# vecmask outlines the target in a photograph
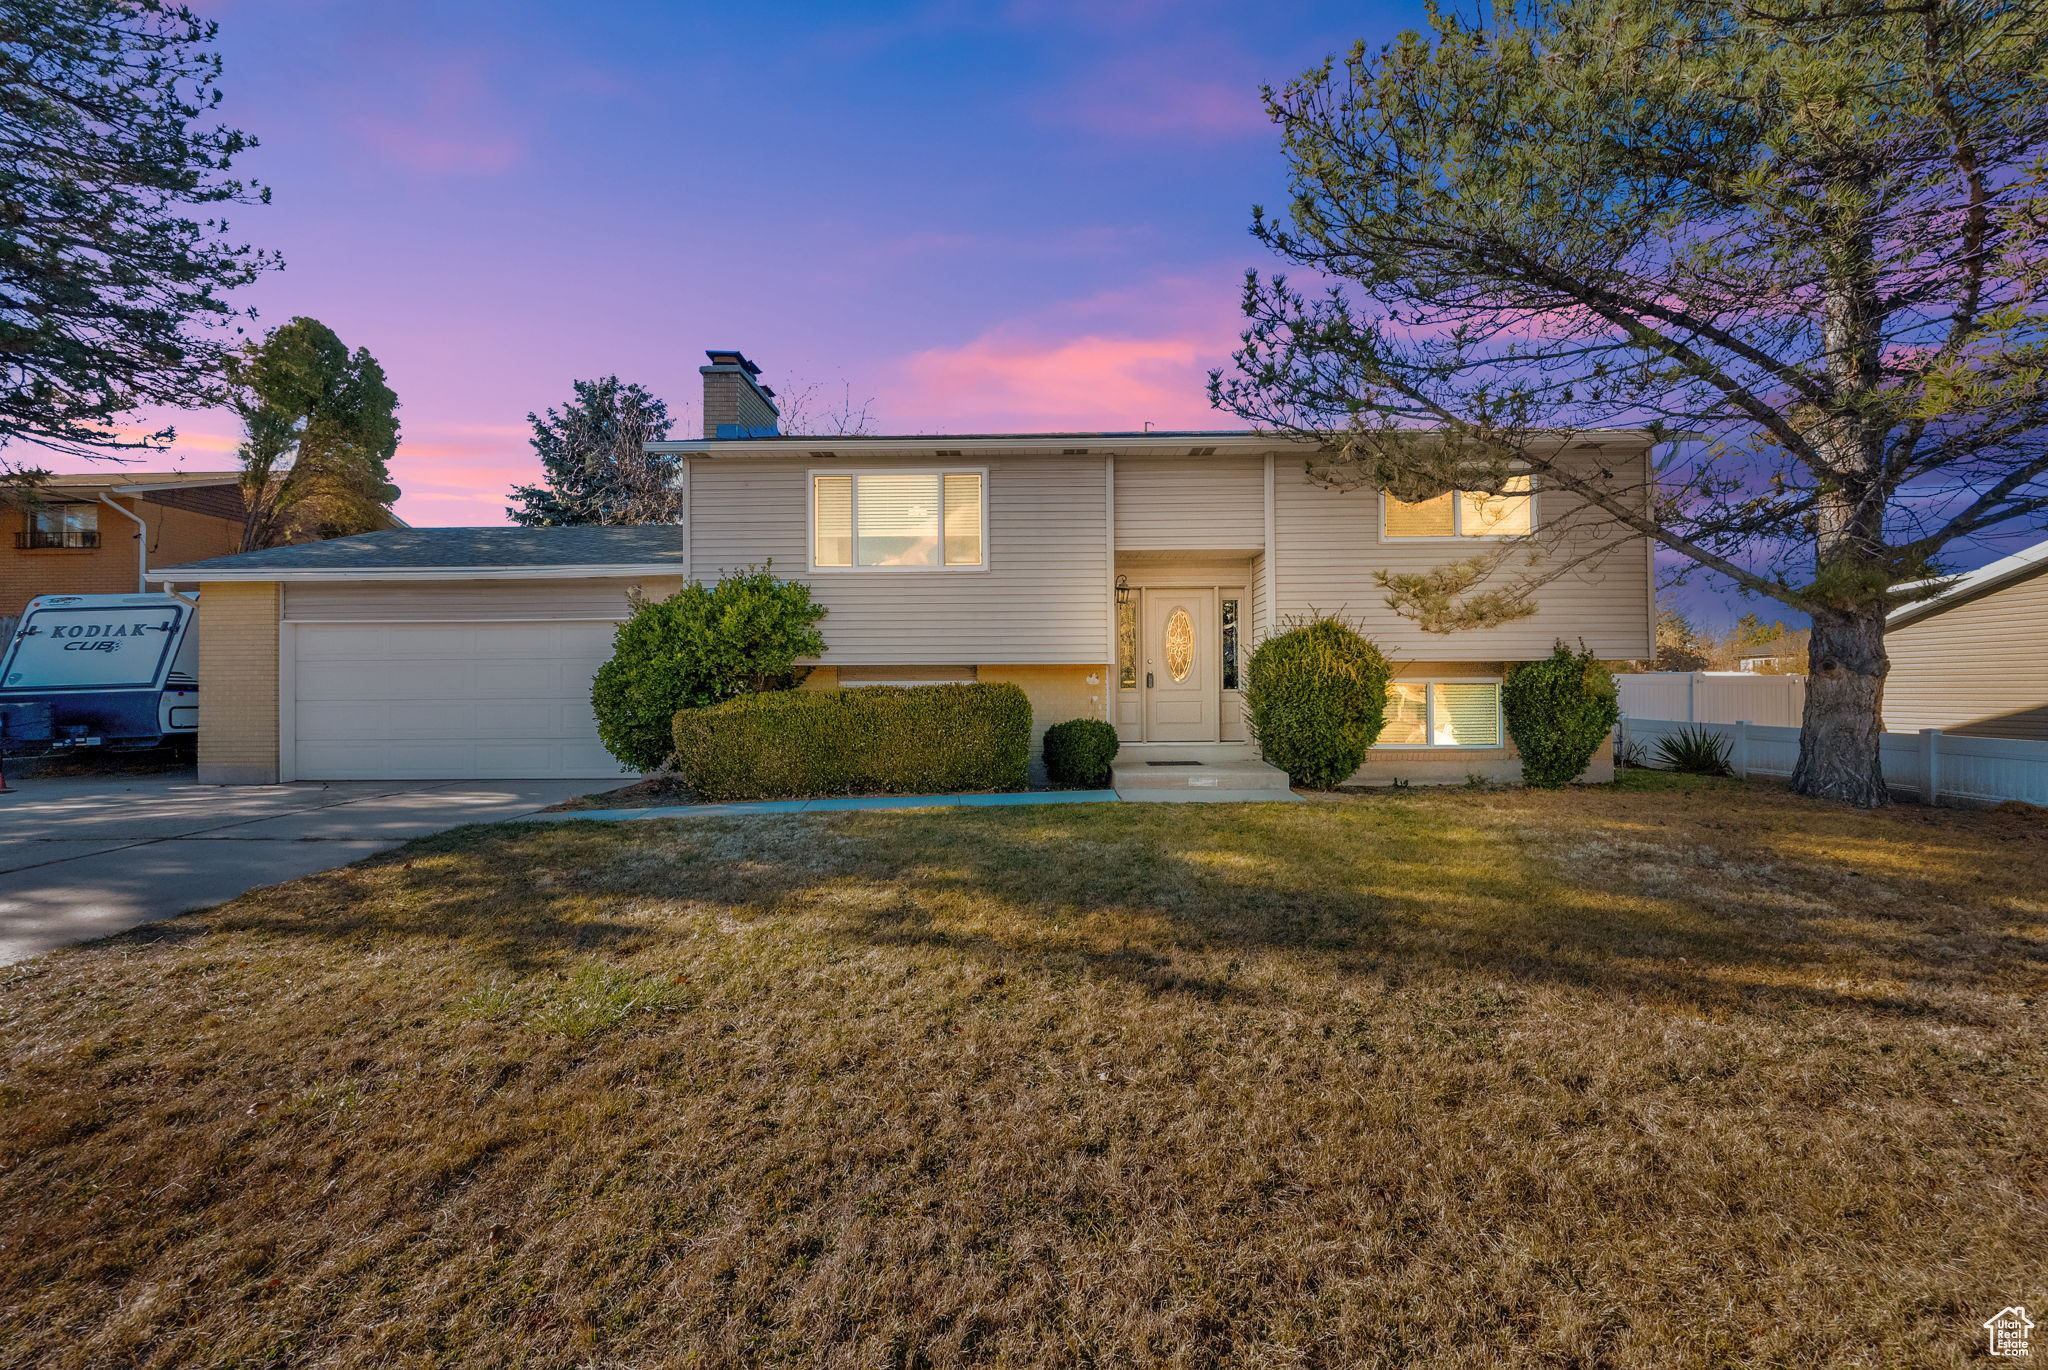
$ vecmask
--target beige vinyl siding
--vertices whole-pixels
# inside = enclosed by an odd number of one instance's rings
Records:
[[[1104,457],[839,462],[849,471],[986,469],[987,479],[986,569],[810,571],[807,544],[808,474],[835,471],[835,462],[786,458],[694,460],[690,471],[692,574],[701,579],[772,559],[776,572],[807,581],[829,613],[820,626],[829,646],[824,661],[834,666],[860,665],[1102,662],[1108,660],[1108,517]]]
[[[1520,661],[1547,655],[1558,638],[1576,647],[1581,639],[1601,658],[1638,659],[1650,656],[1653,612],[1642,542],[1606,534],[1608,550],[1537,590],[1538,613],[1498,627],[1446,635],[1427,633],[1386,606],[1386,592],[1372,580],[1375,570],[1421,571],[1465,559],[1499,544],[1485,539],[1426,540],[1381,538],[1379,494],[1369,490],[1338,492],[1311,482],[1298,460],[1281,459],[1275,479],[1275,621],[1312,612],[1343,615],[1359,623],[1364,632],[1396,657],[1462,657]],[[1572,497],[1553,489],[1537,492],[1538,546],[1543,547],[1541,528],[1567,514]],[[1599,546],[1590,531],[1576,533],[1574,548]]]
[[[283,616],[291,621],[420,621],[622,619],[628,614],[627,596],[637,582],[618,578],[517,581],[424,581],[392,585],[358,582],[286,585]],[[649,593],[673,592],[680,578],[649,579]]]
[[[1116,545],[1119,551],[1248,550],[1264,546],[1264,491],[1263,458],[1238,456],[1156,458],[1120,456],[1115,461]]]
[[[1885,639],[1892,666],[1885,686],[1883,713],[1887,730],[1904,732],[1933,727],[1974,736],[2048,740],[2048,566],[2029,578],[1997,588],[1891,630]]]

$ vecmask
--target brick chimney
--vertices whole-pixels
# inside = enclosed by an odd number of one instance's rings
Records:
[[[756,380],[761,370],[737,350],[708,350],[709,364],[699,368],[703,379],[703,436],[708,439],[775,436],[779,417],[773,391]]]

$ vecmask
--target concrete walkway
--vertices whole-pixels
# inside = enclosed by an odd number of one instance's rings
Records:
[[[987,794],[904,796],[864,796],[818,799],[668,806],[634,809],[598,809],[534,814],[521,821],[604,821],[790,814],[825,812],[956,807],[987,807],[1116,802],[1120,796],[1112,790],[1052,791]]]
[[[965,807],[995,807],[1120,802],[1302,802],[1301,796],[1289,790],[1135,790],[1039,791],[993,794],[846,797],[821,799],[668,806],[634,809],[599,809],[533,814],[520,821],[613,821],[643,819],[672,819],[849,811]]]
[[[203,786],[175,776],[18,779],[16,793],[0,795],[0,965],[228,900],[250,889],[350,863],[408,840],[459,825],[516,818],[592,790],[592,781],[430,781],[305,783],[254,787]]]

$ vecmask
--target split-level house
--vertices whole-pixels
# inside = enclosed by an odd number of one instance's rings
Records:
[[[1542,588],[1535,614],[1491,629],[1432,635],[1391,611],[1375,571],[1429,569],[1567,516],[1567,495],[1544,488],[1403,503],[1369,490],[1338,491],[1311,477],[1299,445],[1249,432],[1036,433],[823,437],[779,434],[773,394],[739,352],[713,352],[703,370],[705,437],[653,444],[678,456],[687,512],[679,527],[396,530],[167,568],[165,580],[203,586],[201,778],[227,783],[320,778],[609,777],[620,770],[596,742],[587,688],[633,595],[657,595],[758,564],[805,583],[828,612],[820,627],[827,644],[803,688],[977,680],[1016,682],[1031,699],[1037,730],[1071,717],[1111,719],[1131,757],[1210,759],[1249,754],[1241,693],[1255,644],[1290,622],[1315,614],[1343,614],[1398,662],[1387,726],[1358,781],[1458,781],[1519,775],[1499,710],[1503,667],[1547,655],[1559,639],[1615,660],[1651,655],[1654,609],[1648,546],[1588,528],[1546,551],[1571,569]],[[1647,462],[1648,434],[1615,431],[1578,439],[1611,470]]]

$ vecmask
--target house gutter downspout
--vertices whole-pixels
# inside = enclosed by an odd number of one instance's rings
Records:
[[[138,530],[135,537],[137,543],[136,594],[147,594],[147,525],[139,516],[117,503],[107,493],[103,492],[98,496],[101,503],[121,514],[135,524]]]

